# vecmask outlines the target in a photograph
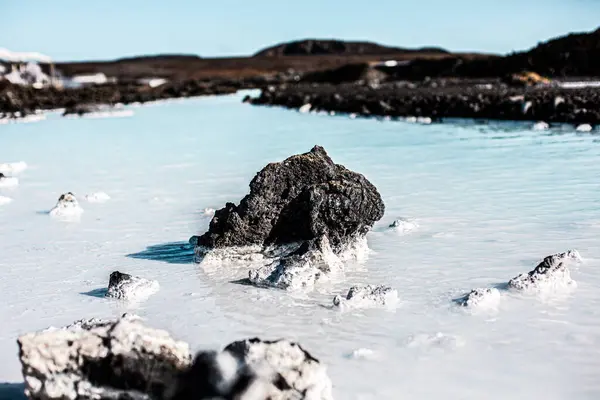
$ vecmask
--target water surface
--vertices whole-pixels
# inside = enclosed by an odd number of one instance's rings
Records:
[[[600,232],[600,136],[577,133],[570,127],[537,133],[527,124],[478,124],[461,121],[452,124],[428,125],[303,114],[276,108],[258,108],[240,103],[240,95],[189,100],[137,108],[133,117],[108,119],[65,119],[52,114],[42,123],[0,125],[0,162],[25,160],[30,166],[17,189],[0,189],[0,195],[12,197],[14,202],[0,207],[0,321],[0,382],[21,381],[15,338],[22,333],[87,317],[112,317],[131,310],[193,345],[193,349],[221,347],[233,340],[251,336],[293,338],[328,365],[337,399],[567,399],[596,399],[600,394],[600,247],[597,242]],[[218,208],[228,201],[236,202],[247,193],[249,180],[266,164],[309,149],[316,144],[324,146],[333,160],[367,176],[380,190],[386,205],[386,215],[368,236],[372,254],[363,266],[349,266],[345,280],[304,296],[230,283],[246,274],[243,268],[201,271],[182,244],[192,235],[205,232],[209,221],[201,212],[205,207]],[[498,311],[471,315],[455,308],[451,299],[475,287],[498,284],[533,268],[542,256],[575,248],[587,261],[571,272],[579,287],[569,295],[543,297],[505,296]],[[388,284],[398,289],[402,304],[395,312],[363,311],[342,314],[327,308],[333,296],[358,283]],[[160,281],[161,290],[143,304],[128,307],[100,297],[114,269]],[[79,196],[85,212],[79,222],[56,221],[45,214],[67,190]],[[420,229],[401,236],[385,228],[397,217],[415,218]],[[85,203],[83,194],[104,191],[113,198],[105,204]],[[374,359],[353,359],[347,356],[359,347],[373,350]]]

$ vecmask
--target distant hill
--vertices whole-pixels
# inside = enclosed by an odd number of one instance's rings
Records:
[[[196,55],[188,54],[159,54],[155,55],[149,55],[120,58],[113,62],[160,62],[164,61],[173,62],[177,62],[194,61],[202,59],[202,58]]]
[[[552,76],[600,76],[600,28],[592,32],[586,33],[573,33],[544,42],[527,51],[506,56],[509,65],[520,65],[522,69],[527,69]]]
[[[386,46],[371,42],[332,40],[310,39],[303,40],[281,43],[274,46],[263,49],[253,55],[256,57],[273,57],[290,56],[313,55],[342,55],[346,56],[357,55],[376,55],[399,54],[422,53],[427,53],[450,54],[444,49],[432,47],[413,49]]]

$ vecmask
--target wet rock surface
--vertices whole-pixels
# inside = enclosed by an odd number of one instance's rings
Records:
[[[331,266],[330,260],[335,259],[363,238],[375,222],[383,216],[384,204],[376,188],[362,175],[333,162],[322,147],[316,145],[310,152],[292,156],[281,162],[269,164],[254,177],[250,184],[250,193],[237,205],[228,202],[225,207],[215,212],[208,231],[203,236],[190,238],[190,242],[196,246],[196,254],[201,257],[214,249],[235,248],[254,246],[261,248],[266,258],[273,258],[269,253],[273,248],[288,250],[286,254],[279,254],[270,266],[250,273],[250,280],[254,283],[261,282],[268,285],[287,288],[296,285],[291,282],[294,276],[311,282],[322,273],[326,274]]]
[[[572,279],[570,273],[569,266],[582,261],[581,257],[577,250],[569,250],[569,251],[552,255],[546,257],[531,271],[520,275],[512,279],[508,283],[508,288],[518,290],[537,290],[549,288],[564,288],[577,285]]]
[[[334,247],[342,244],[349,236],[366,233],[374,223],[382,217],[384,212],[384,204],[376,188],[362,175],[333,162],[324,149],[316,145],[310,152],[293,156],[281,162],[269,164],[258,173],[250,183],[250,193],[242,199],[239,205],[227,202],[226,207],[216,211],[208,232],[198,238],[197,245],[209,248],[254,245],[279,245],[313,240],[325,236]]]
[[[69,216],[77,216],[83,213],[84,210],[81,208],[76,197],[71,191],[60,196],[55,207],[48,213],[52,216],[60,217]]]
[[[201,352],[197,355],[191,368],[182,377],[173,400],[202,399],[216,398],[223,399],[272,399],[291,400],[302,399],[327,400],[332,399],[332,385],[325,368],[320,362],[296,343],[285,340],[265,341],[255,338],[231,343],[221,352]]]
[[[150,296],[159,290],[159,283],[156,281],[134,276],[116,271],[110,274],[108,289],[106,293],[106,297],[122,300],[142,300]]]
[[[233,342],[222,351],[200,351],[192,361],[188,344],[172,339],[167,332],[144,326],[139,317],[126,314],[116,321],[99,319],[80,320],[64,328],[50,328],[40,332],[23,335],[18,340],[26,393],[30,399],[42,400],[87,399],[106,400],[110,399],[185,400],[193,399],[302,400],[332,400],[332,385],[325,366],[296,343],[285,340],[267,341],[256,338]]]
[[[66,89],[50,87],[41,89],[11,84],[0,80],[0,111],[12,115],[18,115],[22,117],[32,114],[37,110],[65,109],[64,115],[82,115],[92,112],[97,111],[100,105],[107,105],[141,103],[165,99],[221,94],[231,94],[246,86],[243,80],[225,81],[216,81],[187,80],[179,82],[173,82],[153,88],[144,87],[130,84],[111,84],[97,85],[80,88]]]
[[[115,321],[82,321],[64,329],[51,330],[23,335],[18,340],[19,352],[26,389],[26,393],[30,399],[48,400],[69,399],[167,399],[177,382],[178,377],[189,365],[191,360],[188,344],[171,339],[167,332],[146,327],[138,321],[126,318]]]
[[[364,116],[415,117],[429,117],[436,121],[445,118],[459,118],[538,121],[575,123],[600,124],[600,92],[594,88],[564,89],[559,87],[513,88],[498,84],[488,86],[466,85],[455,85],[431,87],[406,83],[388,83],[377,86],[371,85],[347,84],[334,85],[326,84],[312,85],[308,84],[290,85],[282,85],[262,91],[259,97],[251,99],[250,103],[256,105],[273,105],[294,109],[298,109],[306,104],[311,104],[311,111],[320,111],[353,114]]]
[[[462,298],[458,300],[458,304],[464,307],[472,308],[485,307],[493,308],[499,303],[500,299],[500,293],[498,289],[494,288],[477,288],[474,289]]]
[[[337,307],[358,309],[359,308],[394,308],[398,303],[398,294],[396,290],[390,287],[381,285],[379,286],[368,285],[366,286],[354,286],[350,288],[345,298],[338,295],[335,296],[333,300],[333,305]]]

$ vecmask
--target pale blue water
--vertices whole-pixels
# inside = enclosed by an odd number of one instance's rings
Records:
[[[277,108],[258,108],[240,103],[240,95],[182,101],[133,109],[134,117],[110,119],[66,119],[53,115],[41,123],[0,125],[0,162],[26,161],[31,167],[19,176],[21,183],[17,189],[0,189],[0,194],[15,200],[0,207],[0,322],[0,353],[5,362],[0,367],[0,381],[17,382],[21,379],[15,339],[21,333],[67,323],[80,318],[118,315],[128,310],[117,303],[85,294],[106,286],[110,272],[117,270],[159,280],[162,290],[132,311],[199,348],[223,346],[233,340],[249,336],[294,338],[329,365],[337,399],[538,399],[594,399],[600,397],[600,243],[600,135],[575,133],[572,127],[544,132],[531,131],[529,124],[480,125],[465,121],[435,126],[301,114]],[[365,175],[381,190],[387,213],[368,238],[373,253],[362,269],[350,268],[346,281],[307,296],[237,285],[229,282],[246,274],[243,269],[203,272],[177,244],[205,230],[209,220],[201,214],[205,207],[219,208],[227,201],[237,202],[247,191],[250,178],[266,164],[309,149],[317,143],[325,147],[333,160]],[[519,273],[529,271],[545,255],[576,248],[587,261],[571,272],[579,287],[569,295],[548,298],[505,296],[498,311],[473,316],[456,309],[451,300],[472,288],[505,282]],[[356,283],[389,284],[398,290],[402,305],[394,312],[370,311],[342,314],[326,308],[332,297]],[[85,210],[80,222],[56,221],[45,214],[66,191],[74,191]],[[415,218],[420,228],[404,237],[384,228],[397,217]],[[83,194],[104,191],[113,198],[105,204],[86,204]],[[373,349],[376,360],[350,360],[347,355],[357,348]],[[443,339],[428,340],[440,332]]]

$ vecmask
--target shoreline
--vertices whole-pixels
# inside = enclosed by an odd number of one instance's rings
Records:
[[[475,85],[460,85],[444,87],[416,87],[400,86],[397,82],[377,86],[352,84],[340,85],[282,85],[263,90],[259,96],[252,98],[246,97],[245,101],[255,105],[279,106],[304,112],[332,112],[364,117],[425,118],[435,121],[451,118],[480,120],[521,121],[598,125],[600,121],[600,94],[596,88],[567,89],[559,87],[539,87],[517,88],[498,85],[481,86]]]
[[[157,88],[148,88],[119,85],[100,85],[77,89],[35,89],[13,85],[0,87],[0,122],[24,120],[48,112],[60,111],[63,116],[81,116],[95,112],[119,110],[123,106],[145,105],[160,101],[235,94],[243,90],[261,90],[257,97],[245,96],[242,102],[257,106],[276,106],[301,112],[344,114],[354,118],[358,117],[396,119],[422,123],[441,122],[456,119],[483,121],[543,122],[549,124],[588,124],[593,128],[600,125],[600,91],[595,87],[564,88],[559,86],[525,87],[517,88],[499,84],[485,84],[461,81],[448,84],[442,82],[427,86],[413,82],[391,82],[378,85],[359,83],[333,84],[283,83],[267,86],[241,81],[188,81]]]

